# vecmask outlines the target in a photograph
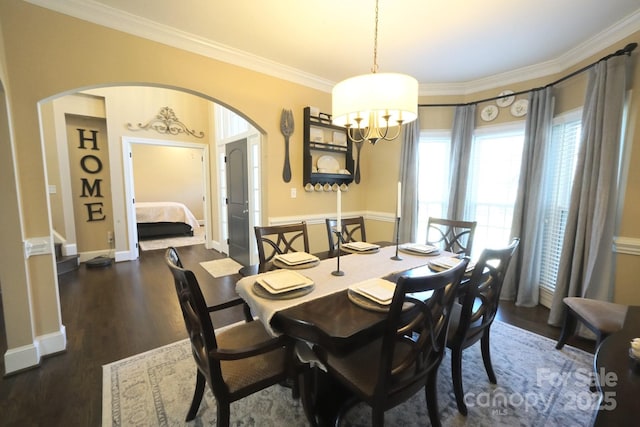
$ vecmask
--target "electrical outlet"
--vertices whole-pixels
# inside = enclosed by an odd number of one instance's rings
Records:
[[[107,243],[111,245],[114,241],[114,235],[112,231],[108,231],[107,234]]]
[[[294,187],[293,186],[290,190],[290,197],[292,198],[296,198],[297,196],[297,189]]]

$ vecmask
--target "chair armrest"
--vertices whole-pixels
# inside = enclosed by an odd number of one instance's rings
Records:
[[[282,335],[283,336],[276,337],[270,340],[255,344],[255,345],[239,349],[227,349],[219,348],[210,352],[211,356],[219,360],[236,360],[254,356],[270,352],[279,348],[287,346],[291,344],[291,340],[289,337]]]
[[[208,311],[211,312],[217,311],[229,308],[238,305],[245,303],[243,299],[239,297],[232,299],[219,304],[212,305],[207,307]]]

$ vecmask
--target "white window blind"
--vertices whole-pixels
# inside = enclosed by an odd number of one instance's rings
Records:
[[[418,151],[418,217],[416,234],[418,242],[426,242],[427,234],[427,222],[429,217],[435,217],[442,218],[446,217],[449,193],[450,137],[450,132],[421,132]]]
[[[547,178],[550,190],[546,193],[543,235],[543,243],[542,258],[540,268],[540,285],[550,290],[555,289],[566,223],[570,200],[571,190],[580,138],[581,121],[576,117],[577,113],[554,120],[549,166]]]

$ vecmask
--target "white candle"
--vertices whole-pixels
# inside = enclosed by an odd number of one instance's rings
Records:
[[[401,188],[401,182],[398,182],[397,191],[397,218],[400,218],[401,216],[401,193],[402,195]]]
[[[341,231],[341,191],[342,190],[338,189],[337,194],[337,222],[336,227],[338,231]]]

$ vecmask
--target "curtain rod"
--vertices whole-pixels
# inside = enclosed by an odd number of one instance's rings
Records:
[[[452,107],[472,105],[495,100],[507,97],[520,95],[539,90],[545,89],[551,86],[553,86],[565,81],[591,68],[600,62],[604,61],[616,56],[626,55],[630,55],[633,50],[635,50],[638,45],[637,43],[630,43],[623,48],[602,58],[595,62],[573,72],[555,81],[544,86],[516,92],[483,99],[476,101],[464,103],[454,103],[432,104],[418,104],[418,107]]]

